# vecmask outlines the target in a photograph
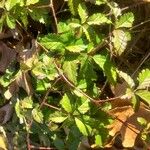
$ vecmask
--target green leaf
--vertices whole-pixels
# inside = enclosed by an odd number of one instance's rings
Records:
[[[106,0],[96,0],[95,3],[97,5],[101,5],[106,3],[108,1]],[[92,1],[94,0],[90,0]]]
[[[65,94],[60,102],[61,106],[63,107],[66,112],[71,113],[72,111],[72,107],[69,97],[68,98],[67,94]]]
[[[114,27],[118,28],[122,28],[123,27],[128,28],[132,27],[132,26],[134,19],[134,14],[131,12],[127,13],[126,13],[119,18],[120,19],[116,21],[116,26]]]
[[[80,120],[77,118],[75,118],[75,120],[76,124],[80,131],[83,135],[88,136],[91,131],[92,130],[90,126],[85,124]]]
[[[32,5],[38,3],[40,1],[38,0],[26,0],[26,6]]]
[[[59,35],[55,34],[50,34],[46,35],[44,37],[40,38],[39,39],[39,40],[42,45],[43,46],[47,49],[53,50],[57,50],[57,49],[61,50],[64,49],[64,44],[62,39]]]
[[[86,20],[88,17],[88,16],[85,4],[84,3],[80,3],[78,6],[78,12],[81,20],[81,24],[82,23],[86,22]]]
[[[104,14],[100,13],[95,13],[97,14],[94,14],[87,19],[87,23],[90,25],[100,25],[104,23],[110,24],[111,22]]]
[[[71,22],[70,24],[69,22],[69,26],[72,28],[77,28],[81,27],[81,24],[77,23],[75,23]]]
[[[56,123],[60,123],[64,122],[67,118],[68,117],[59,116],[55,116],[57,117],[50,117],[50,119],[49,120]]]
[[[32,115],[35,121],[37,121],[39,123],[43,123],[43,117],[44,117],[40,109],[38,108],[34,108],[32,111]]]
[[[28,97],[24,98],[24,99],[20,101],[20,104],[21,108],[26,108],[30,109],[33,108],[33,99],[32,101],[31,97]]]
[[[15,19],[11,16],[7,15],[6,18],[6,22],[8,26],[10,29],[14,29],[16,25]]]
[[[127,42],[130,40],[127,34],[127,33],[122,30],[114,30],[113,32],[113,36],[114,36],[112,40],[114,45],[114,49],[115,47],[114,51],[117,55],[121,55],[125,50],[127,46]]]
[[[145,119],[145,118],[142,117],[138,117],[137,120],[138,121],[140,125],[145,126],[146,126],[147,122]]]
[[[68,0],[68,5],[70,10],[73,15],[77,15],[78,10],[78,6],[81,2],[81,0]]]
[[[149,104],[150,104],[150,91],[144,90],[138,90],[138,92],[137,90],[135,94],[139,96],[141,98],[146,102]]]
[[[95,143],[96,145],[101,147],[103,144],[102,138],[101,135],[96,135],[95,138]]]
[[[73,45],[71,46],[72,45],[64,47],[69,51],[71,52],[78,53],[85,50],[87,47],[86,45]]]
[[[85,100],[78,108],[78,111],[82,114],[84,114],[90,109],[89,104],[89,100]]]
[[[10,10],[21,1],[19,0],[8,0],[5,2],[5,6],[8,11]]]
[[[15,111],[17,116],[20,120],[20,122],[22,122],[24,117],[22,113],[22,108],[20,107],[20,103],[18,98],[17,101],[15,105]]]
[[[45,9],[33,9],[29,11],[29,14],[33,20],[37,21],[41,23],[46,24],[48,21],[48,11]]]
[[[109,82],[115,84],[116,82],[117,77],[116,70],[111,61],[110,61],[108,56],[102,55],[96,54],[98,55],[94,55],[93,58],[96,64],[98,64],[98,65],[104,72],[107,77]]]
[[[140,89],[144,89],[150,87],[150,70],[149,69],[145,69],[143,70],[142,70],[139,74],[138,78],[137,78],[139,82],[139,86],[136,88]]]
[[[64,61],[63,67],[64,73],[70,81],[74,83],[75,85],[77,81],[77,61],[76,60],[74,61]]]
[[[134,88],[135,86],[134,80],[126,73],[122,71],[117,71],[120,77],[122,77],[130,87],[130,88]]]

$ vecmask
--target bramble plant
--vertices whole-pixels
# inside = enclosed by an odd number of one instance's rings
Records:
[[[121,8],[115,1],[101,0],[64,0],[63,5],[59,7],[59,1],[47,0],[1,0],[0,7],[2,9],[0,21],[0,29],[2,32],[6,28],[17,35],[16,41],[8,46],[7,44],[2,44],[3,48],[5,52],[1,50],[1,63],[5,55],[11,55],[11,59],[3,62],[5,68],[2,72],[0,64],[0,70],[3,74],[0,79],[1,91],[1,105],[10,105],[11,108],[7,109],[8,114],[2,122],[6,124],[0,129],[2,133],[0,137],[4,141],[0,146],[4,149],[29,149],[27,150],[45,148],[63,150],[67,149],[74,150],[85,148],[97,149],[108,147],[112,147],[116,140],[118,140],[118,135],[121,135],[123,147],[134,147],[137,139],[145,142],[145,148],[149,142],[149,121],[148,117],[150,114],[148,111],[150,103],[150,72],[149,65],[145,67],[141,68],[142,64],[133,72],[129,69],[121,67],[121,59],[128,51],[128,46],[132,40],[133,36],[132,29],[134,26],[135,17],[133,12],[129,11],[124,12]],[[32,31],[35,28],[33,24],[39,25],[35,35]],[[10,139],[3,135],[8,133],[12,134]],[[15,110],[11,118],[12,109]],[[130,142],[130,136],[133,138]],[[9,53],[11,48],[12,54]]]

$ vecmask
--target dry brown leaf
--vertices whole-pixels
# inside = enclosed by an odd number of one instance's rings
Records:
[[[9,48],[7,45],[0,41],[0,56],[1,54],[0,63],[0,73],[4,73],[6,69],[7,69],[11,62],[15,60],[16,56],[16,54],[15,50]]]
[[[133,108],[130,106],[126,106],[122,107],[118,107],[110,111],[110,113],[111,115],[116,117],[115,121],[110,125],[108,126],[109,132],[109,133],[111,136],[115,136],[116,134],[120,133],[122,138],[122,145],[125,147],[133,147],[135,145],[135,141],[137,137],[143,128],[138,122],[137,119],[137,117],[142,117],[149,122],[150,122],[150,110],[146,109],[145,108],[141,106],[138,111],[139,112],[134,112]]]

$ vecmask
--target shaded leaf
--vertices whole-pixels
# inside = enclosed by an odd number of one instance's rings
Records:
[[[14,29],[16,25],[15,18],[14,18],[11,16],[7,15],[6,18],[6,22],[8,26],[10,29]]]

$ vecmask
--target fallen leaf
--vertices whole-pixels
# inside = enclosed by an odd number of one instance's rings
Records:
[[[110,125],[108,127],[110,136],[114,136],[118,134],[121,134],[122,140],[122,145],[125,147],[133,147],[137,138],[141,132],[143,128],[139,123],[138,124],[137,118],[140,117],[144,118],[147,122],[150,122],[150,110],[146,109],[142,106],[140,106],[139,110],[136,112],[134,112],[134,109],[130,106],[126,106],[122,107],[118,107],[114,109],[110,110],[110,112],[109,112],[112,116],[116,117],[115,121]]]

